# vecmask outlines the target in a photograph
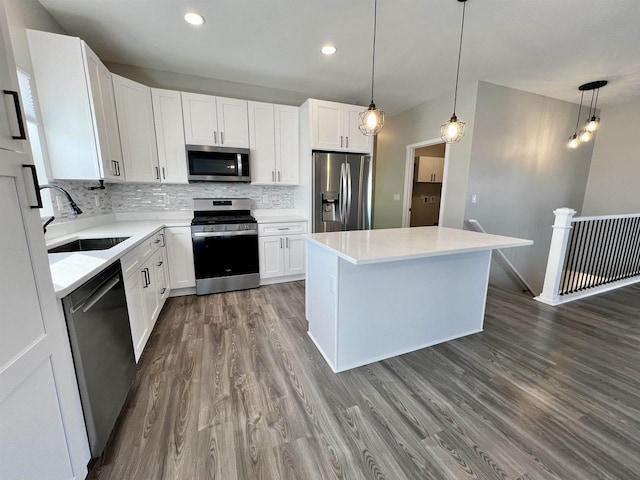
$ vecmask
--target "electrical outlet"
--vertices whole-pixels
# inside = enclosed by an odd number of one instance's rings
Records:
[[[393,200],[396,201],[400,201],[400,194],[394,194],[393,196]]]
[[[429,198],[428,196],[424,196],[423,199],[423,203],[429,203]]]
[[[477,194],[472,194],[471,201],[472,204],[476,204],[477,202]]]
[[[269,202],[269,196],[267,194],[263,194],[262,197],[262,203],[264,204],[268,204]]]
[[[64,204],[61,197],[58,195],[55,196],[56,200],[56,205],[59,212],[62,212],[64,208]]]
[[[100,206],[100,198],[98,194],[95,194],[94,196],[95,206],[99,208]]]
[[[438,204],[438,200],[436,196],[431,196],[430,203],[436,204],[437,202]]]

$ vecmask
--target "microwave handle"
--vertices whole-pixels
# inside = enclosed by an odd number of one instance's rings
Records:
[[[239,176],[243,176],[242,157],[242,156],[239,152],[236,156],[238,177]]]

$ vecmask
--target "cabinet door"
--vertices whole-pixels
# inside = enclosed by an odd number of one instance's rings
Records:
[[[195,287],[195,274],[193,250],[190,227],[170,227],[165,229],[165,237],[166,241],[170,283],[171,289],[177,289]]]
[[[0,221],[2,225],[0,236],[0,303],[2,310],[0,317],[0,433],[0,478],[84,478],[89,454],[85,430],[66,328],[59,301],[55,298],[38,210],[32,208],[36,188],[30,179],[26,184],[23,165],[32,163],[29,155],[0,150]],[[79,462],[83,471],[77,469]]]
[[[152,88],[151,90],[158,157],[162,183],[188,184],[188,180],[183,118],[180,92]]]
[[[218,128],[219,134],[219,146],[230,147],[249,148],[249,135],[247,101],[245,100],[217,97],[216,99]]]
[[[97,151],[97,141],[94,127],[95,123],[88,84],[86,64],[84,60],[82,42],[77,38],[28,29],[27,33],[37,92],[53,179],[64,179],[96,180],[102,177]]]
[[[184,124],[185,144],[198,145],[207,145],[214,146],[218,145],[219,137],[216,108],[216,97],[207,95],[182,92],[181,94]]]
[[[0,10],[0,93],[3,93],[3,98],[4,102],[0,104],[0,149],[24,152],[26,147],[26,127],[22,113],[21,101],[18,88],[18,82],[12,50],[9,36],[9,32],[4,11]],[[13,138],[23,136],[25,139]]]
[[[434,183],[442,183],[444,174],[444,158],[440,157],[433,157],[433,163]]]
[[[162,279],[160,291],[161,309],[170,293],[170,287],[169,283],[170,279],[169,275],[168,264],[167,248],[163,246],[160,250],[162,257],[162,263],[161,267],[162,271]]]
[[[312,126],[312,149],[335,150],[341,150],[344,144],[343,125],[343,113],[341,104],[329,102],[313,100],[311,104]]]
[[[143,275],[143,283],[142,287],[144,307],[146,313],[145,317],[149,330],[149,336],[158,316],[160,308],[160,301],[158,283],[156,276],[157,253],[144,264],[142,269]]]
[[[372,150],[372,137],[363,135],[359,129],[359,116],[367,107],[348,105],[344,105],[343,110],[345,128],[344,133],[345,139],[344,146],[347,151],[367,153]]]
[[[260,273],[260,278],[267,278],[283,276],[285,274],[284,265],[284,237],[280,236],[268,236],[266,237],[259,237],[259,251]]]
[[[123,159],[127,181],[152,183],[159,182],[160,178],[154,124],[153,113],[150,88],[146,86],[117,75],[112,75],[118,121],[122,147]]]
[[[303,238],[299,235],[294,236],[289,236],[285,237],[285,256],[284,275],[292,275],[303,274],[305,271],[305,247]]]
[[[147,318],[144,292],[143,287],[146,283],[146,272],[140,268],[136,273],[127,278],[124,283],[132,338],[133,342],[136,362],[138,361],[150,334],[150,327]]]
[[[276,148],[274,140],[275,134],[274,111],[274,105],[269,103],[249,102],[248,105],[249,129],[249,141],[252,183],[257,184],[272,184],[276,182]]]
[[[281,105],[274,105],[275,131],[275,151],[277,178],[278,183],[290,185],[299,185],[299,128],[298,107],[285,106]]]
[[[153,278],[154,282],[153,289],[156,295],[156,309],[152,318],[151,319],[151,328],[153,328],[163,306],[166,298],[168,296],[166,279],[164,273],[164,267],[163,248],[159,248],[154,255],[150,263],[154,271]]]

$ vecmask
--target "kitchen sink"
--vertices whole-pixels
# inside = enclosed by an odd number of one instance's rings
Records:
[[[48,253],[54,253],[77,252],[82,251],[105,250],[110,248],[126,240],[131,237],[108,237],[104,238],[96,238],[80,239],[72,241],[50,249],[48,249]]]

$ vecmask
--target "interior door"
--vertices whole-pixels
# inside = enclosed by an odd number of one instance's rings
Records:
[[[30,168],[22,166],[31,163],[28,155],[0,150],[0,221],[2,225],[0,259],[0,302],[2,309],[0,316],[0,433],[0,478],[37,478],[60,479],[85,478],[86,464],[90,456],[65,323],[59,302],[55,298],[40,221],[39,210],[35,206],[35,186],[30,175]]]

